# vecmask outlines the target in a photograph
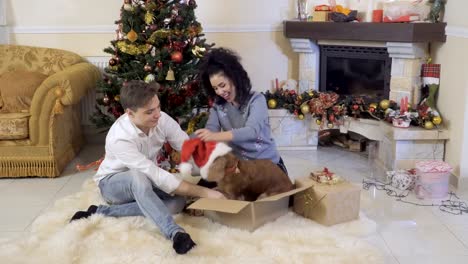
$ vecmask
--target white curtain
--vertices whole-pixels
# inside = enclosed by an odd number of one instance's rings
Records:
[[[6,0],[0,0],[0,44],[8,44],[9,42],[9,30],[7,25],[6,12]]]

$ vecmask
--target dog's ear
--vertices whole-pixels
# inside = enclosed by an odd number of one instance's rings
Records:
[[[209,168],[207,178],[206,180],[211,181],[218,182],[222,179],[224,178],[226,164],[227,160],[225,156],[220,156],[215,159]]]
[[[238,159],[234,154],[230,152],[231,153],[229,153],[223,156],[227,159],[226,160],[225,168],[230,168],[237,165]]]

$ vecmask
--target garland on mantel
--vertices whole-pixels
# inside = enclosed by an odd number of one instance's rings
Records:
[[[341,97],[337,94],[333,92],[318,92],[312,90],[299,94],[293,89],[276,89],[272,92],[268,91],[261,93],[266,97],[268,109],[285,109],[302,121],[306,115],[311,115],[315,120],[316,124],[322,128],[326,125],[329,129],[342,125],[347,117],[381,120],[387,121],[397,127],[407,127],[410,125],[423,127],[427,129],[432,129],[439,126],[442,122],[440,114],[426,105],[425,100],[413,109],[408,102],[408,98],[401,99],[400,106],[394,100],[384,99],[379,102],[373,101],[363,97],[357,96],[351,96]]]

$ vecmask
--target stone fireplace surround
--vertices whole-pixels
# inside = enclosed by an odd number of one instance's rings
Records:
[[[401,98],[408,97],[410,102],[414,104],[419,102],[420,98],[421,80],[420,73],[422,64],[428,55],[428,41],[423,42],[402,41],[404,42],[359,40],[355,37],[350,40],[316,39],[289,37],[286,28],[284,33],[289,39],[293,49],[299,56],[299,82],[310,89],[319,90],[320,45],[358,46],[373,47],[386,47],[392,61],[389,99],[399,102]],[[356,119],[349,117],[339,129],[343,134],[352,131],[378,142],[377,162],[386,169],[394,169],[413,168],[418,160],[443,160],[445,143],[448,138],[448,131],[444,129],[426,130],[418,127],[402,128],[396,128],[385,122],[366,119]],[[273,134],[278,144],[279,148],[284,150],[293,149],[311,150],[317,148],[317,135],[320,128],[309,118],[305,122],[296,120],[292,117],[287,117],[286,110],[270,110],[270,118]],[[373,36],[366,35],[367,40]],[[290,131],[293,127],[297,131]]]

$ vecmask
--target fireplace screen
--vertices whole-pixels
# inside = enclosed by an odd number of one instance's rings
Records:
[[[322,45],[320,59],[320,91],[331,91],[335,92],[341,96],[362,96],[366,98],[381,99],[389,97],[391,70],[391,61],[386,48],[376,47],[337,46],[326,45]]]

